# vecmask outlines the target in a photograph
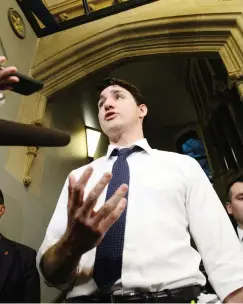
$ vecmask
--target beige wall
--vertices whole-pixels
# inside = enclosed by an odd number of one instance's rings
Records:
[[[55,161],[54,157],[48,156],[46,160],[43,176],[43,184],[40,190],[39,196],[32,194],[24,188],[22,183],[16,180],[5,168],[6,161],[8,157],[9,148],[5,147],[0,147],[0,187],[4,194],[6,206],[6,213],[0,221],[0,231],[7,237],[32,247],[38,249],[43,237],[45,229],[57,199],[66,174],[66,170],[63,174],[56,172]],[[17,66],[20,72],[28,74],[34,60],[38,39],[24,17],[15,0],[1,0],[0,19],[0,36],[8,57],[8,63]],[[23,100],[23,96],[10,92],[6,92],[6,103],[0,107],[0,118],[16,121]],[[19,11],[25,21],[26,27],[26,38],[22,40],[15,36],[8,22],[8,17],[7,13],[9,6]],[[43,301],[51,301],[57,292],[52,289],[43,286]],[[19,161],[23,162],[22,157]]]
[[[0,18],[0,36],[8,57],[8,63],[11,64],[16,65],[22,73],[28,74],[33,62],[38,40],[34,33],[28,24],[17,4],[15,0],[10,0],[6,1],[1,1]],[[9,237],[33,246],[34,244],[32,236],[28,230],[30,227],[28,213],[33,211],[31,206],[29,212],[25,212],[27,195],[21,184],[15,182],[15,180],[3,169],[9,148],[1,147],[0,150],[0,168],[1,188],[6,198],[7,213],[1,221],[1,230]],[[22,98],[21,96],[12,92],[6,92],[6,102],[0,109],[0,118],[12,120],[16,120],[21,102]],[[23,40],[19,39],[13,32],[8,22],[8,8],[14,8],[19,11],[25,21],[26,27],[26,38]]]

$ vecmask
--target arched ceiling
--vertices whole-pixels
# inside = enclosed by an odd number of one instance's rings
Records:
[[[33,76],[46,82],[43,94],[47,97],[77,81],[110,65],[126,59],[148,55],[188,53],[186,54],[219,54],[223,61],[229,74],[233,74],[242,69],[243,64],[242,35],[243,29],[242,4],[240,0],[225,1],[221,0],[187,0],[160,0],[153,3],[96,21],[40,39],[37,55],[32,71]]]

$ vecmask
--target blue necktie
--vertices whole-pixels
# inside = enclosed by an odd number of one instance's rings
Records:
[[[127,206],[124,211],[118,220],[111,227],[107,232],[101,243],[97,247],[95,260],[93,277],[96,283],[100,290],[105,291],[109,291],[111,286],[121,277],[122,261],[125,229]],[[115,149],[110,156],[118,155],[118,159],[114,162],[112,170],[112,178],[109,184],[107,191],[106,198],[105,202],[112,196],[121,184],[125,184],[129,185],[130,174],[129,169],[128,163],[126,159],[128,156],[134,152],[143,150],[137,146],[131,148],[126,148],[119,150]],[[124,197],[128,198],[128,194]]]

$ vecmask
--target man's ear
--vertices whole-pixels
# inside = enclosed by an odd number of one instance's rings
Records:
[[[232,206],[231,202],[227,202],[226,204],[226,208],[229,215],[230,214],[231,216],[232,212]]]
[[[140,106],[139,104],[140,113],[139,118],[143,118],[147,115],[148,109],[146,105],[145,104],[141,104]]]
[[[0,205],[0,218],[5,212],[5,206],[4,205]]]

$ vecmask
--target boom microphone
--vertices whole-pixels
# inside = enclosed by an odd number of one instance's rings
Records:
[[[68,145],[71,139],[69,134],[67,133],[45,127],[41,127],[33,125],[29,125],[0,119],[0,146],[25,146],[48,147],[59,147]]]

